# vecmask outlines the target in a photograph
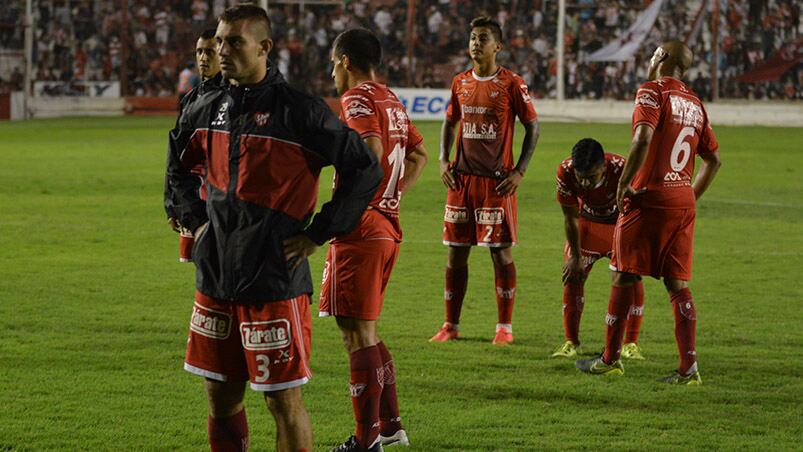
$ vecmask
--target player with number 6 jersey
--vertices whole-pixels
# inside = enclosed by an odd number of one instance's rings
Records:
[[[378,38],[366,29],[351,29],[340,34],[334,41],[331,57],[335,84],[341,99],[342,119],[359,133],[367,145],[376,155],[384,171],[384,178],[356,229],[331,241],[325,265],[320,298],[320,316],[335,316],[349,357],[351,399],[356,425],[355,433],[333,450],[337,452],[360,451],[381,451],[383,445],[410,444],[401,422],[396,391],[396,372],[392,355],[376,332],[376,322],[383,306],[385,290],[398,254],[402,235],[399,219],[399,206],[402,194],[409,190],[420,175],[427,159],[422,137],[409,119],[403,105],[392,91],[376,80],[375,70],[380,66],[382,50]]]
[[[606,322],[606,349],[598,358],[576,362],[577,369],[592,374],[622,374],[624,370],[619,359],[627,316],[635,294],[634,284],[640,274],[662,278],[672,303],[675,321],[675,335],[680,357],[680,366],[661,382],[696,385],[701,383],[697,362],[696,341],[696,311],[688,284],[691,277],[693,234],[696,215],[696,203],[712,182],[721,164],[717,144],[704,106],[695,93],[680,79],[691,65],[692,52],[683,42],[669,41],[658,47],[651,58],[648,79],[637,91],[632,123],[633,133],[629,156],[618,185],[616,201],[621,212],[614,231],[614,246],[611,264],[614,275]],[[701,157],[702,166],[694,178],[694,155]]]

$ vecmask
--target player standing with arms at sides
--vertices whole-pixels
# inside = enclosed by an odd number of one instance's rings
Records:
[[[693,54],[683,42],[670,41],[657,48],[650,61],[648,81],[637,90],[632,122],[633,137],[628,158],[618,185],[617,204],[620,211],[614,234],[614,248],[611,264],[614,274],[606,322],[606,346],[603,355],[590,360],[576,361],[576,367],[585,373],[621,375],[625,372],[619,360],[626,316],[635,296],[635,283],[639,274],[663,279],[672,304],[675,322],[675,336],[680,356],[680,367],[660,382],[694,385],[702,384],[696,358],[696,311],[688,283],[691,278],[693,234],[696,212],[696,202],[712,182],[721,164],[716,140],[703,105],[695,93],[680,80],[691,64]],[[702,165],[693,181],[695,153],[701,157]]]
[[[264,9],[246,4],[227,9],[220,18],[215,35],[225,86],[200,96],[185,112],[169,154],[167,176],[176,198],[180,224],[195,231],[196,291],[184,369],[204,377],[209,409],[208,430],[212,451],[247,450],[248,430],[243,401],[246,381],[253,390],[262,392],[276,424],[276,450],[312,452],[311,424],[303,400],[301,388],[311,377],[309,366],[311,323],[308,300],[313,288],[307,258],[320,244],[355,228],[382,179],[382,169],[359,135],[339,121],[323,101],[291,88],[273,64],[268,65],[267,57],[272,47],[270,22]],[[342,183],[314,218],[320,168],[334,164]],[[206,161],[207,199],[202,200],[195,189],[193,166]]]
[[[384,179],[356,229],[349,234],[336,237],[330,245],[325,265],[320,300],[320,316],[335,316],[349,357],[351,398],[356,422],[356,434],[332,451],[380,451],[383,445],[399,444],[408,445],[409,441],[401,423],[396,392],[396,373],[390,352],[377,335],[376,324],[383,304],[385,290],[398,253],[402,235],[399,219],[400,198],[414,185],[428,159],[423,139],[408,117],[405,108],[393,92],[375,80],[375,70],[381,65],[382,47],[376,36],[366,29],[352,29],[342,33],[334,40],[331,57],[334,83],[341,98],[342,116],[347,125],[358,132],[382,165],[384,172]]]
[[[495,274],[498,320],[493,345],[506,345],[513,342],[512,315],[516,286],[516,271],[511,248],[516,242],[517,207],[515,193],[525,174],[539,136],[539,126],[527,85],[520,76],[497,64],[496,56],[502,47],[502,31],[498,23],[487,17],[477,17],[471,23],[469,50],[473,68],[455,76],[451,89],[451,99],[441,131],[439,164],[442,180],[448,189],[445,210],[443,243],[449,246],[445,282],[446,320],[441,329],[430,341],[443,342],[459,338],[459,320],[468,280],[468,260],[472,245],[490,247]],[[518,164],[513,164],[512,145],[516,115],[526,129]],[[455,160],[450,163],[450,150],[455,136],[454,129],[459,124]]]
[[[201,94],[211,89],[218,89],[221,81],[219,58],[217,53],[215,37],[216,29],[208,29],[201,34],[196,43],[195,52],[196,66],[201,79],[201,84],[181,98],[179,108],[179,118],[177,118],[177,126],[180,121],[180,116],[187,106]],[[191,262],[191,251],[194,240],[190,230],[181,226],[173,209],[174,202],[166,180],[165,189],[165,207],[168,217],[168,222],[172,229],[180,234],[179,262]],[[199,165],[193,170],[198,176],[198,190],[201,190],[201,196],[205,197],[203,185],[204,165]]]
[[[572,149],[572,155],[559,165],[557,171],[557,199],[563,210],[566,239],[565,252],[565,264],[563,268],[563,321],[566,341],[553,352],[552,358],[571,358],[578,354],[580,321],[584,306],[584,284],[595,262],[604,257],[611,257],[614,227],[619,212],[616,205],[617,186],[626,160],[617,154],[606,153],[599,142],[591,138],[586,138],[577,142]],[[623,358],[644,359],[637,343],[643,316],[644,292],[640,277],[634,284],[635,297],[627,322],[627,339],[622,352]]]

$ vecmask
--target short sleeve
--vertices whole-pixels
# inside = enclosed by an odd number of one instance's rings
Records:
[[[453,80],[451,90],[451,98],[446,110],[446,120],[451,123],[455,123],[461,119],[461,111],[460,107],[458,87],[459,85],[458,81],[459,77],[455,77]]]
[[[578,206],[577,195],[571,179],[573,177],[569,170],[567,162],[565,161],[558,166],[556,181],[556,197],[559,204],[567,206]]]
[[[698,154],[702,154],[709,153],[718,152],[719,146],[712,128],[706,113],[706,117],[698,147]]]
[[[408,121],[408,135],[407,154],[423,142],[423,138],[412,121]]]
[[[536,120],[537,116],[528,87],[524,80],[520,76],[515,76],[513,79],[510,96],[511,95],[513,110],[516,115],[522,124],[527,124]]]
[[[645,124],[654,129],[656,128],[660,119],[661,109],[661,96],[659,92],[651,86],[642,85],[636,93],[634,110],[632,116],[632,130],[634,131],[640,125]]]
[[[362,94],[350,91],[341,96],[341,102],[342,116],[346,124],[360,134],[362,138],[375,137],[382,137],[382,131],[377,110],[373,100]]]

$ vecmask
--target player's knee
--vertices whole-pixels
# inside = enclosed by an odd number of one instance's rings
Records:
[[[207,396],[209,408],[209,413],[215,418],[223,418],[230,417],[239,412],[243,409],[243,402],[245,383],[225,383],[207,379],[205,382],[205,389]]]
[[[619,286],[628,286],[634,283],[639,280],[639,276],[634,274],[622,272],[612,272],[612,281],[614,285]]]
[[[513,262],[513,258],[512,251],[510,247],[498,248],[495,247],[490,249],[492,260],[495,266],[504,266],[509,264]]]
[[[469,247],[460,247],[450,246],[448,253],[448,264],[449,268],[461,268],[467,266],[471,248]]]
[[[688,284],[687,281],[667,278],[664,278],[663,282],[667,291],[671,294],[675,293],[683,289],[688,288]]]
[[[301,387],[297,387],[276,391],[268,391],[264,393],[265,398],[268,408],[274,417],[287,417],[292,416],[298,411],[304,409]]]

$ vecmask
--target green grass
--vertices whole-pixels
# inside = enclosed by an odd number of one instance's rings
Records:
[[[641,342],[648,361],[626,364],[625,377],[601,379],[579,374],[570,362],[547,359],[550,350],[562,341],[560,272],[563,247],[562,215],[554,197],[554,170],[577,139],[591,135],[612,151],[624,152],[629,141],[629,125],[544,124],[540,143],[519,195],[520,246],[515,249],[519,288],[514,318],[516,345],[501,350],[490,346],[496,320],[492,268],[487,250],[475,249],[470,263],[471,277],[461,325],[465,341],[435,345],[426,343],[443,319],[442,294],[446,249],[440,244],[444,190],[438,179],[435,160],[439,123],[420,123],[432,159],[421,181],[403,202],[402,219],[406,238],[390,283],[380,329],[397,362],[402,415],[416,451],[512,451],[584,449],[651,450],[714,449],[799,450],[803,429],[803,292],[797,276],[803,266],[803,134],[800,129],[717,127],[724,168],[698,208],[693,289],[698,311],[698,350],[704,386],[697,388],[666,387],[654,381],[677,366],[671,309],[659,281],[646,280],[646,312]],[[178,239],[167,227],[161,205],[165,144],[171,118],[79,119],[0,123],[0,450],[206,450],[206,406],[200,379],[181,370],[193,289],[193,266],[177,264]],[[352,432],[347,360],[333,320],[313,318],[313,378],[304,390],[315,433],[316,450],[327,450]],[[582,336],[587,352],[602,348],[610,276],[603,261],[589,278]],[[274,425],[258,394],[247,393],[253,450],[271,450]],[[314,280],[320,279],[324,249],[311,258]]]

